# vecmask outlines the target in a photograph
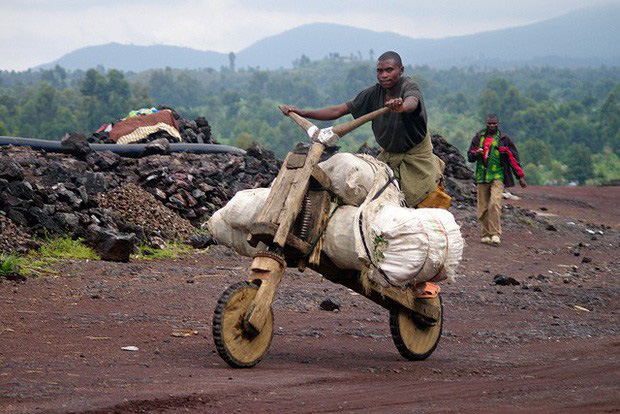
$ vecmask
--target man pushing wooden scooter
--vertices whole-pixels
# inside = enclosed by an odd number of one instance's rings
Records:
[[[389,310],[391,335],[401,355],[410,360],[426,359],[435,349],[441,336],[443,316],[439,289],[436,285],[421,283],[400,286],[385,279],[386,283],[367,277],[359,269],[342,269],[326,254],[324,246],[326,230],[335,210],[335,194],[330,190],[333,182],[318,164],[325,147],[331,145],[339,138],[390,110],[382,108],[347,123],[322,129],[294,112],[287,115],[305,131],[313,143],[309,148],[289,152],[259,212],[251,221],[247,243],[254,247],[264,247],[254,253],[248,280],[231,285],[219,299],[213,315],[213,337],[219,355],[232,367],[245,368],[255,366],[268,351],[273,335],[273,320],[272,303],[286,267],[296,267],[302,271],[308,266],[332,282],[343,285]],[[364,241],[364,246],[370,257],[378,253],[377,246],[369,248]],[[432,260],[426,260],[419,266],[428,271],[432,266]],[[432,272],[439,274],[445,270],[436,265]],[[371,258],[366,265],[378,267]],[[439,233],[445,232],[445,226],[439,224]],[[448,251],[447,243],[439,250]],[[362,218],[360,214],[359,225],[362,229]]]

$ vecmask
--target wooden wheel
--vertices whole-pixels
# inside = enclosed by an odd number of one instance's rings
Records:
[[[430,356],[437,346],[442,333],[443,313],[442,303],[440,295],[431,299],[421,299],[430,302],[429,304],[438,306],[440,311],[438,320],[435,322],[429,320],[402,307],[395,307],[390,310],[390,328],[393,340],[400,354],[405,358],[411,360],[422,360]]]
[[[268,350],[273,336],[273,314],[270,309],[268,318],[261,332],[257,333],[247,327],[244,317],[248,308],[253,301],[258,291],[258,285],[243,281],[230,286],[221,296],[214,311],[213,320],[213,336],[216,348],[219,354],[232,368],[251,368],[261,360]]]

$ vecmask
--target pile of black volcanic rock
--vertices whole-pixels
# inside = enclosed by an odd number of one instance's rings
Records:
[[[474,204],[476,200],[475,192],[475,188],[473,184],[474,172],[467,164],[467,162],[456,147],[452,145],[440,135],[434,134],[431,138],[433,146],[433,152],[445,162],[444,179],[444,186],[447,193],[454,199],[452,201],[470,204]]]
[[[0,203],[2,234],[0,252],[17,251],[32,243],[28,236],[45,237],[66,234],[76,237],[85,237],[87,228],[92,225],[112,229],[120,233],[133,233],[147,243],[157,240],[179,238],[191,232],[189,221],[196,227],[228,201],[238,190],[269,186],[277,174],[281,165],[272,152],[256,146],[249,149],[245,155],[176,153],[169,155],[153,155],[137,159],[125,158],[110,152],[77,151],[73,154],[50,153],[25,147],[0,146]],[[23,237],[4,237],[10,227],[12,234],[23,232]]]
[[[181,142],[188,143],[211,144],[218,144],[211,132],[211,127],[206,118],[201,116],[192,121],[183,117],[175,109],[165,106],[159,106],[157,110],[167,109],[171,110],[174,117],[177,121],[179,125],[179,131],[181,138]],[[134,143],[148,143],[163,138],[171,142],[179,142],[177,138],[173,137],[164,131],[158,131],[151,134],[147,137]],[[88,142],[93,143],[101,143],[114,144],[114,141],[110,139],[108,132],[95,132],[88,138]]]
[[[28,229],[16,223],[7,217],[3,211],[0,211],[0,253],[24,253],[32,248],[37,248],[38,244],[30,236]]]
[[[468,167],[467,162],[456,147],[451,144],[440,135],[434,134],[431,138],[433,146],[433,153],[443,160],[445,164],[444,176],[464,180],[473,180],[474,176],[474,173],[472,169]]]

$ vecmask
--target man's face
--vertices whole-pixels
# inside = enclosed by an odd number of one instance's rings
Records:
[[[403,66],[398,66],[394,60],[395,59],[379,60],[376,67],[377,79],[380,85],[386,89],[390,89],[394,87],[398,82],[404,70]]]
[[[494,118],[488,118],[486,121],[486,127],[487,131],[493,133],[497,131],[498,125],[498,120]]]

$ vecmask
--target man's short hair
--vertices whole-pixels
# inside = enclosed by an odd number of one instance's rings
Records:
[[[497,114],[491,113],[486,116],[486,119],[487,121],[493,119],[499,121],[499,118]]]
[[[402,68],[402,61],[400,55],[396,52],[392,51],[388,51],[379,56],[378,61],[383,61],[391,59],[393,59],[398,66]]]

